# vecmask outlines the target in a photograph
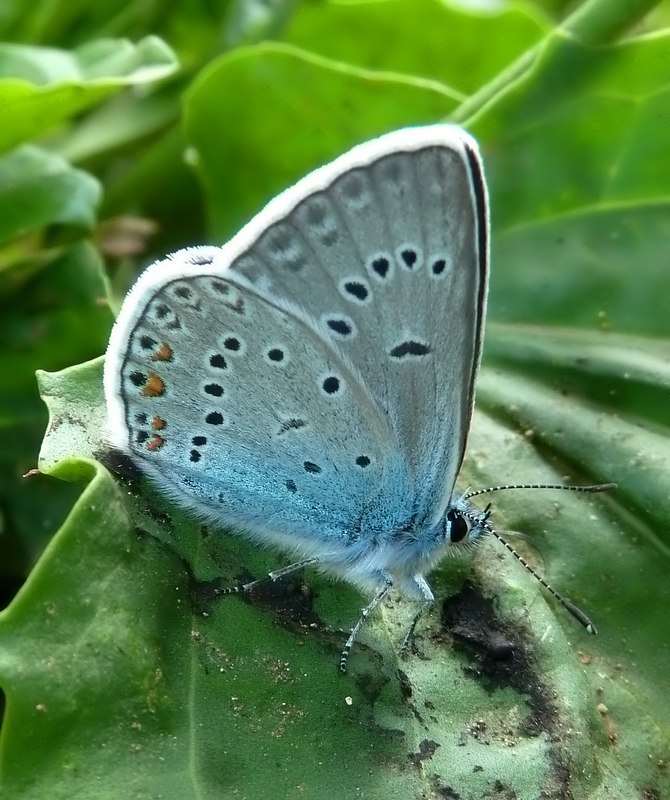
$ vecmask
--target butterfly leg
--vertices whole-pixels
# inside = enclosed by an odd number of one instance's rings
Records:
[[[273,582],[282,578],[287,575],[306,567],[315,565],[324,560],[319,556],[303,559],[276,570],[270,572],[264,577],[245,584],[240,584],[230,587],[216,590],[219,595],[246,593],[252,591],[259,585],[269,580]]]
[[[389,576],[385,576],[384,582],[371,601],[362,611],[360,616],[356,624],[353,628],[345,644],[340,657],[339,668],[341,673],[346,674],[347,670],[347,663],[350,650],[367,618],[383,600],[391,589],[393,582]]]
[[[422,576],[414,576],[414,582],[421,596],[421,605],[415,615],[408,631],[403,640],[400,650],[400,657],[406,657],[412,651],[414,644],[414,637],[417,624],[434,602],[434,596],[428,584]]]

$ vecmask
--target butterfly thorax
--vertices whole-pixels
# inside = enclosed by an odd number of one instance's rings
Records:
[[[327,570],[347,579],[366,589],[375,589],[385,580],[390,579],[395,586],[408,595],[424,597],[423,590],[418,590],[425,576],[446,556],[458,550],[462,551],[475,542],[486,532],[486,514],[475,509],[459,494],[455,494],[443,516],[434,525],[428,525],[423,521],[412,519],[385,535],[362,537],[366,545],[360,546],[361,538],[343,560],[325,561],[323,565]]]

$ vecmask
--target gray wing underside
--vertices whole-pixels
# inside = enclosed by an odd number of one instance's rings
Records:
[[[405,492],[391,492],[386,485],[402,486],[404,478],[398,446],[386,416],[376,407],[356,372],[315,331],[299,308],[284,308],[213,273],[170,281],[152,296],[131,335],[120,381],[129,447],[166,492],[218,523],[241,526],[250,530],[312,538],[349,537],[378,520],[392,521],[405,516],[402,510],[384,505],[389,497],[402,504]]]
[[[158,288],[128,331],[127,355],[120,370],[119,387],[130,449],[143,460],[149,472],[209,518],[250,528],[325,537],[352,536],[362,529],[383,532],[411,520],[431,521],[442,515],[461,463],[470,421],[486,291],[485,195],[475,156],[471,161],[450,147],[432,146],[410,152],[394,152],[338,175],[316,191],[309,178],[290,189],[293,200],[284,214],[254,220],[260,234],[235,237],[227,246],[183,251],[172,258],[184,260],[183,274]]]
[[[326,189],[306,196],[284,219],[279,220],[230,266],[230,278],[265,295],[292,301],[297,283],[301,306],[310,313],[325,340],[331,342],[360,373],[370,394],[389,421],[403,457],[413,501],[412,514],[421,521],[440,517],[450,497],[463,455],[472,412],[474,381],[479,362],[487,283],[486,195],[477,154],[432,145],[419,151],[391,153],[335,179]]]

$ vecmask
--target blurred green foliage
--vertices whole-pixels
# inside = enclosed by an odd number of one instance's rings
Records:
[[[667,608],[670,513],[668,509],[668,296],[670,62],[667,8],[648,0],[590,0],[579,7],[554,0],[477,13],[433,0],[354,2],[221,0],[62,2],[5,0],[0,13],[0,313],[0,586],[7,608],[0,617],[0,684],[8,697],[0,743],[0,793],[7,798],[213,797],[334,797],[661,798],[670,795]],[[399,663],[396,648],[411,609],[396,601],[372,622],[344,680],[335,675],[336,654],[362,600],[353,590],[307,576],[315,592],[314,609],[304,607],[304,587],[292,584],[251,604],[211,601],[206,581],[261,574],[279,561],[231,536],[209,534],[158,498],[126,494],[95,461],[105,427],[99,370],[114,311],[134,277],[152,258],[188,244],[223,242],[276,192],[354,143],[395,127],[450,118],[466,124],[481,141],[491,188],[493,272],[484,361],[463,481],[478,486],[508,481],[617,481],[620,489],[609,498],[496,497],[497,519],[533,534],[551,581],[590,610],[602,633],[588,642],[511,559],[500,561],[493,543],[482,548],[470,580],[495,602],[491,626],[516,644],[512,662],[496,665],[436,612],[418,642],[422,655]],[[467,565],[445,565],[432,580],[442,595],[453,594],[469,573]],[[34,374],[51,413],[38,475],[22,478],[34,467],[47,420]]]

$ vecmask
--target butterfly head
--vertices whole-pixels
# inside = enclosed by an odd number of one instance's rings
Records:
[[[459,496],[453,502],[443,518],[445,540],[451,545],[472,544],[487,533],[491,533],[492,529],[488,521],[491,515],[491,504],[487,505],[484,510],[475,509],[465,497]]]

